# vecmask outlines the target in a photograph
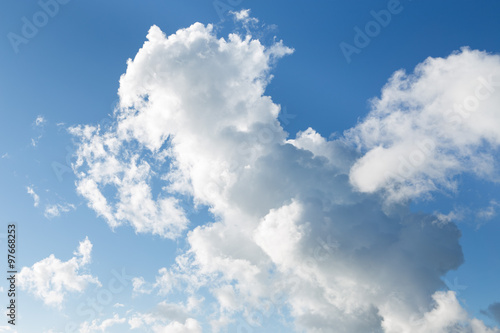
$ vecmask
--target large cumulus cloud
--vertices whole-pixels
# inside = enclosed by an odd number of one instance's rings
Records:
[[[115,124],[107,129],[79,125],[71,130],[79,139],[78,161],[75,165],[78,191],[89,201],[89,205],[113,227],[127,223],[140,232],[148,232],[172,238],[179,237],[189,226],[181,201],[208,206],[215,219],[186,233],[190,249],[178,257],[175,266],[163,268],[157,282],[168,276],[168,289],[158,282],[153,285],[164,293],[179,287],[193,295],[202,286],[210,291],[216,303],[208,317],[214,332],[230,323],[235,314],[242,313],[251,325],[259,325],[251,316],[253,309],[269,310],[269,304],[277,304],[290,313],[297,328],[310,332],[489,332],[481,322],[469,318],[452,292],[445,292],[441,276],[462,264],[463,257],[459,241],[460,233],[454,223],[438,224],[433,216],[411,213],[405,204],[383,205],[387,198],[404,198],[428,192],[437,184],[448,185],[447,178],[478,162],[477,174],[486,175],[493,171],[484,165],[492,155],[474,154],[483,137],[493,144],[496,137],[495,131],[481,131],[475,127],[495,119],[494,98],[486,102],[490,106],[476,125],[463,122],[457,125],[464,131],[474,131],[461,147],[444,129],[437,131],[428,127],[437,117],[434,110],[457,94],[475,86],[468,79],[488,74],[480,70],[498,62],[496,56],[465,50],[446,59],[428,60],[418,68],[423,73],[408,79],[400,72],[392,78],[369,118],[338,140],[329,141],[309,127],[291,140],[278,121],[280,109],[265,92],[274,61],[294,51],[278,41],[266,46],[249,36],[230,35],[227,39],[217,37],[212,26],[196,23],[167,37],[155,26],[149,30],[148,39],[128,66],[120,81],[120,104],[115,113]],[[400,150],[406,150],[421,139],[431,156],[404,181],[385,176]],[[432,77],[439,89],[434,92],[422,82],[422,98],[412,96],[410,87],[427,78],[425,68],[439,62],[441,68]],[[446,74],[461,68],[454,62],[478,64],[466,70],[468,76]],[[384,125],[387,120],[401,125],[394,128]],[[449,79],[455,91],[450,92],[445,84]],[[446,163],[439,154],[455,157]],[[402,134],[416,127],[409,139]],[[438,139],[449,143],[445,148],[437,144]],[[465,168],[459,163],[468,152]],[[186,322],[195,332],[202,328]],[[153,185],[161,189],[153,196]],[[433,145],[424,140],[434,138]]]

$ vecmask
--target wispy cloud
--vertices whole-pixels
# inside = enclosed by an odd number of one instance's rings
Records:
[[[72,210],[76,209],[76,208],[73,204],[63,203],[62,204],[58,204],[48,205],[45,207],[44,216],[49,219],[60,216],[62,212],[63,213],[66,213]]]
[[[485,220],[487,221],[492,219],[493,218],[497,215],[497,209],[500,205],[496,200],[491,200],[488,206],[479,210],[476,215],[478,219]]]
[[[34,201],[34,207],[38,207],[40,200],[39,196],[36,194],[32,186],[27,186],[27,193],[31,195]]]
[[[35,126],[42,126],[46,123],[46,119],[43,116],[39,115],[35,120]]]
[[[38,134],[35,138],[31,138],[31,143],[32,147],[37,147],[38,143],[43,136],[43,133],[44,127],[47,122],[45,118],[39,114],[33,123],[33,126],[38,133]]]

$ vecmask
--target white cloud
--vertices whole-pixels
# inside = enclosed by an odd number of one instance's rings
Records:
[[[107,332],[109,328],[115,325],[122,324],[126,322],[126,318],[122,318],[117,314],[113,314],[115,315],[111,318],[110,318],[100,321],[96,319],[91,322],[83,322],[80,326],[79,332],[82,333],[103,332]]]
[[[76,208],[73,204],[63,203],[64,204],[60,204],[48,205],[45,207],[44,216],[49,219],[60,216],[62,214],[60,213],[65,213],[75,209]]]
[[[258,23],[258,19],[250,16],[250,9],[243,9],[237,12],[231,11],[229,13],[233,15],[235,20],[238,21],[242,22],[245,27],[247,28],[247,33],[249,25],[254,25]]]
[[[488,206],[484,208],[479,210],[476,215],[478,216],[476,217],[482,220],[490,220],[496,216],[497,214],[497,209],[500,205],[497,201],[493,200],[491,200]]]
[[[46,123],[46,119],[43,116],[39,115],[35,120],[35,126],[41,126],[45,124]]]
[[[184,212],[176,198],[162,195],[155,199],[150,185],[153,174],[150,162],[144,160],[140,161],[138,155],[132,153],[133,150],[126,147],[126,142],[119,142],[114,133],[108,133],[101,137],[98,129],[90,127],[72,128],[72,132],[83,140],[78,151],[78,160],[74,169],[82,169],[83,162],[87,163],[88,168],[86,172],[78,172],[77,188],[79,193],[89,201],[89,206],[106,219],[109,224],[113,228],[127,222],[133,226],[137,232],[142,233],[148,232],[168,238],[175,238],[185,229],[188,222]],[[117,193],[116,203],[102,195],[105,188],[114,188]]]
[[[194,310],[203,300],[191,298],[187,305],[163,302],[159,303],[153,311],[149,313],[134,313],[128,321],[131,329],[140,329],[145,330],[145,327],[149,327],[153,332],[157,333],[169,332],[167,333],[175,332],[186,333],[191,332],[196,333],[202,331],[200,325],[196,319],[190,317],[189,311]]]
[[[265,92],[273,61],[293,51],[279,42],[266,47],[249,36],[230,35],[227,40],[216,36],[212,27],[197,23],[166,38],[157,26],[150,29],[148,38],[119,81],[120,108],[115,111],[116,122],[107,131],[86,125],[75,127],[71,131],[81,139],[75,171],[78,177],[78,191],[89,201],[89,205],[113,227],[129,222],[138,232],[148,232],[174,238],[187,228],[187,221],[178,204],[181,197],[198,205],[207,205],[215,220],[188,232],[189,251],[178,256],[173,267],[161,269],[153,287],[167,294],[174,289],[184,290],[191,298],[204,286],[216,300],[209,315],[214,333],[231,322],[234,315],[240,312],[250,323],[253,309],[269,314],[273,309],[286,308],[293,318],[297,331],[326,332],[335,327],[340,332],[423,332],[432,328],[444,333],[450,327],[463,327],[463,332],[488,332],[482,323],[468,317],[452,293],[438,292],[445,286],[441,277],[464,262],[455,223],[435,223],[437,216],[411,213],[405,204],[381,208],[380,189],[393,201],[425,194],[437,187],[454,188],[448,177],[459,172],[470,171],[480,175],[493,174],[486,164],[492,155],[469,155],[463,168],[458,162],[468,151],[474,154],[479,132],[493,141],[496,131],[475,128],[496,119],[492,107],[499,104],[494,94],[484,101],[484,112],[474,121],[456,125],[463,131],[470,126],[472,134],[457,138],[448,130],[435,127],[448,141],[430,142],[433,120],[444,121],[439,108],[478,83],[472,82],[489,66],[497,63],[496,57],[468,50],[445,59],[430,59],[420,66],[418,78],[405,79],[400,72],[389,83],[368,119],[337,140],[327,140],[310,128],[298,134],[295,139],[288,139],[278,120],[280,109]],[[183,304],[183,309],[164,303],[165,320],[157,314],[139,314],[128,320],[132,329],[148,325],[158,331],[197,331],[202,329]],[[397,178],[382,178],[401,154],[419,143],[430,155],[421,168],[412,171],[410,181],[399,183]],[[405,84],[424,90],[399,110],[391,101],[413,96]],[[153,179],[163,186],[154,199],[151,184]],[[148,283],[137,277],[135,289],[140,290]],[[163,200],[169,201],[168,209],[161,210]],[[359,144],[360,153],[351,148],[353,143]],[[368,195],[353,190],[352,183],[356,186]],[[384,127],[384,121],[398,126]],[[458,81],[468,87],[456,87]],[[436,66],[443,70],[431,71]]]
[[[437,218],[436,222],[444,224],[452,222],[457,222],[463,220],[465,216],[463,209],[456,209],[451,211],[447,214],[436,212],[434,214]]]
[[[192,318],[188,318],[184,323],[178,322],[176,321],[172,322],[165,326],[155,326],[152,330],[156,333],[201,333],[202,329],[200,325],[196,320]]]
[[[34,201],[34,207],[38,207],[40,199],[38,195],[35,192],[32,186],[27,186],[27,193],[31,195]]]
[[[92,244],[87,237],[84,241],[80,242],[78,249],[70,260],[64,262],[57,258],[52,254],[48,257],[36,263],[30,267],[23,267],[18,276],[18,282],[21,289],[26,290],[42,300],[46,305],[60,307],[67,292],[83,292],[89,284],[101,285],[97,278],[88,274],[82,274],[81,271],[89,264],[91,259]]]
[[[153,287],[148,285],[144,279],[143,277],[136,277],[132,279],[133,292],[140,294],[149,294],[153,291]]]
[[[173,273],[165,268],[161,268],[158,272],[159,274],[156,278],[155,283],[150,283],[145,281],[144,277],[136,277],[132,279],[133,289],[134,292],[140,294],[150,294],[155,290],[161,295],[166,295],[180,282],[177,280],[182,279],[182,277]]]
[[[35,147],[39,144],[38,143],[43,136],[43,130],[45,125],[47,121],[46,120],[43,116],[39,115],[35,120],[33,124],[33,126],[39,133],[39,135],[35,138],[31,138],[31,144],[34,148]]]
[[[417,66],[413,74],[406,74],[403,70],[397,71],[383,89],[381,97],[372,100],[372,110],[362,122],[347,132],[347,140],[357,145],[364,156],[357,161],[350,172],[351,183],[360,191],[370,193],[383,189],[389,201],[401,201],[426,195],[435,190],[455,190],[457,186],[454,176],[464,172],[495,181],[499,181],[497,156],[500,145],[500,114],[497,109],[500,102],[500,56],[465,48],[445,58],[430,58]]]
[[[455,296],[454,292],[450,291],[446,292],[437,292],[432,296],[434,303],[434,308],[419,317],[414,317],[408,322],[398,322],[398,318],[385,317],[383,324],[386,333],[425,333],[429,332],[438,333],[447,333],[451,332],[464,333],[498,333],[500,330],[496,328],[488,328],[479,320],[469,318],[466,311],[462,308]]]

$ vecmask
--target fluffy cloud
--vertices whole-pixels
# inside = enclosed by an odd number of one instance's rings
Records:
[[[173,322],[163,327],[155,327],[154,330],[155,333],[201,333],[202,331],[200,324],[195,320],[195,319],[189,318],[183,323],[177,322]]]
[[[88,274],[82,274],[81,271],[89,264],[91,259],[92,244],[87,237],[84,241],[80,242],[78,249],[74,252],[74,256],[69,260],[64,262],[52,255],[36,263],[31,267],[23,267],[18,276],[18,281],[20,288],[27,290],[35,296],[41,299],[46,305],[60,307],[67,292],[83,292],[89,284],[95,284],[100,285],[98,279]]]
[[[162,302],[157,305],[153,312],[147,313],[134,313],[128,321],[131,329],[140,329],[144,330],[147,326],[155,333],[171,332],[188,333],[198,333],[203,331],[197,319],[191,318],[189,312],[197,308],[202,300],[199,300],[191,298],[187,305]]]
[[[351,183],[360,191],[370,193],[381,190],[390,201],[399,201],[418,197],[436,190],[455,190],[457,185],[453,177],[464,172],[495,181],[499,181],[497,155],[500,144],[500,114],[497,109],[500,104],[500,56],[465,48],[445,58],[429,58],[417,66],[413,74],[407,74],[402,70],[396,72],[383,89],[381,97],[372,100],[372,110],[364,121],[346,133],[348,141],[355,143],[364,154],[351,169],[350,176]]]
[[[81,139],[76,166],[78,191],[89,200],[89,205],[113,227],[128,222],[139,232],[149,232],[173,238],[187,228],[187,220],[179,204],[181,199],[208,206],[215,220],[188,232],[189,250],[178,257],[173,267],[162,269],[153,287],[167,293],[176,288],[184,290],[191,296],[203,287],[211,293],[217,304],[209,315],[214,333],[228,324],[236,313],[241,313],[251,326],[259,327],[251,313],[279,313],[278,308],[291,313],[297,329],[309,332],[494,332],[475,319],[470,320],[453,293],[440,291],[446,288],[441,276],[463,263],[459,229],[452,223],[435,223],[436,216],[413,213],[398,200],[428,193],[437,187],[452,188],[449,178],[459,172],[469,171],[481,175],[491,175],[489,150],[480,154],[475,150],[486,137],[492,145],[498,132],[477,127],[495,120],[494,103],[498,104],[495,93],[481,101],[481,111],[473,114],[476,118],[453,125],[469,135],[453,136],[453,131],[433,124],[434,120],[444,122],[440,106],[453,105],[452,97],[476,88],[476,79],[482,75],[488,80],[491,72],[483,70],[497,64],[497,57],[466,49],[445,59],[430,59],[419,66],[418,75],[407,77],[400,71],[392,78],[368,119],[351,130],[342,139],[329,141],[310,128],[290,139],[277,120],[281,109],[264,92],[272,77],[270,71],[275,60],[293,52],[280,42],[266,46],[251,37],[232,34],[226,39],[217,37],[212,26],[196,23],[167,37],[155,26],[150,29],[145,43],[120,79],[120,106],[115,113],[115,123],[106,130],[90,126],[76,126],[71,131]],[[153,324],[157,331],[201,331],[199,323],[189,315],[176,315],[170,321],[156,325],[158,318],[153,314],[138,315],[129,321],[132,328]],[[406,182],[390,176],[401,152],[411,151],[412,143],[429,151],[427,156]],[[396,204],[384,208],[380,192]],[[155,199],[152,194],[152,182],[162,185]],[[136,278],[137,291],[148,285],[142,278]],[[475,90],[484,96],[490,90],[485,86]]]

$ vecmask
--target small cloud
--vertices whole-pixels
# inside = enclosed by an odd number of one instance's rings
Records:
[[[35,128],[38,133],[38,136],[34,138],[31,138],[31,144],[34,148],[35,147],[39,144],[38,143],[43,136],[44,128],[43,128],[47,121],[46,120],[43,116],[39,115],[35,120],[33,124],[34,130]]]
[[[8,153],[4,153],[1,157],[2,159],[6,158],[10,158],[10,155]]]
[[[34,203],[34,207],[38,207],[39,203],[40,200],[38,195],[35,192],[32,186],[27,186],[27,193],[31,195],[33,197]]]
[[[437,219],[435,222],[436,224],[441,225],[447,224],[451,222],[455,222],[463,220],[465,215],[463,210],[453,210],[446,214],[436,212],[434,213]]]
[[[491,200],[489,206],[479,210],[475,216],[479,219],[488,221],[495,217],[497,214],[496,208],[500,206],[500,205],[497,201],[493,200]]]
[[[42,126],[46,123],[46,119],[42,116],[41,115],[37,116],[37,117],[35,121],[35,126]]]
[[[143,294],[150,294],[153,290],[152,286],[150,286],[150,284],[145,281],[143,277],[137,277],[132,279],[133,291],[134,293]]]
[[[112,306],[116,308],[120,308],[124,307],[124,304],[118,303],[116,303]]]
[[[74,256],[69,260],[64,262],[57,258],[52,254],[48,257],[36,263],[31,267],[23,267],[18,276],[19,287],[24,290],[41,299],[46,305],[60,307],[65,297],[68,292],[83,292],[89,284],[101,285],[97,278],[88,274],[82,274],[81,272],[90,262],[91,256],[92,244],[87,237],[84,241],[80,242],[78,249],[74,252]]]
[[[60,216],[61,213],[65,213],[70,211],[76,209],[75,205],[66,203],[63,204],[47,205],[45,209],[44,216],[49,219]]]
[[[245,25],[249,23],[257,23],[259,22],[258,19],[250,16],[250,9],[243,9],[237,12],[233,11],[231,11],[229,13],[233,15],[235,20],[244,23]]]

